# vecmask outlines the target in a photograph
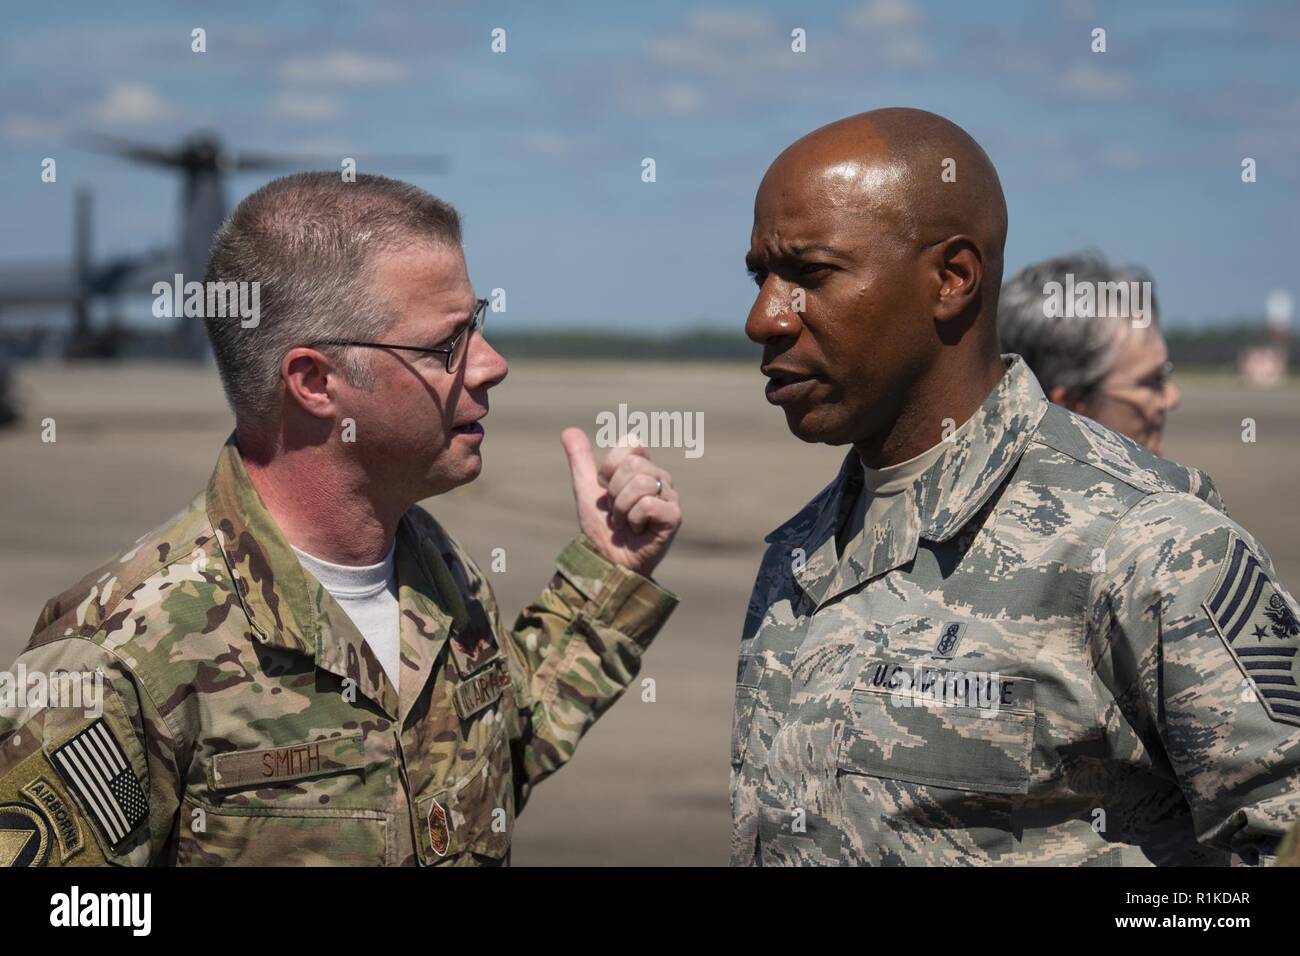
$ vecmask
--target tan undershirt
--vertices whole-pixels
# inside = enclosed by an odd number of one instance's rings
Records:
[[[863,466],[864,482],[862,493],[858,496],[853,509],[837,534],[837,553],[840,559],[856,550],[865,529],[875,523],[873,516],[879,514],[888,504],[890,498],[905,491],[938,460],[950,446],[952,442],[943,441],[910,460],[878,469]]]

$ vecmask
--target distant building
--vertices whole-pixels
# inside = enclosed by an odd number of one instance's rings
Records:
[[[1290,336],[1293,318],[1294,304],[1291,295],[1284,290],[1274,290],[1268,297],[1266,306],[1268,331],[1266,344],[1245,349],[1239,355],[1238,366],[1240,374],[1247,384],[1258,387],[1275,387],[1283,383],[1287,377]]]

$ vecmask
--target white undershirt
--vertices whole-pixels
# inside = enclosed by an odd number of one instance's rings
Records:
[[[376,564],[361,566],[340,565],[317,558],[294,547],[294,551],[305,569],[321,583],[353,622],[379,661],[394,689],[399,689],[400,659],[400,629],[399,606],[395,573],[395,542],[384,560]]]

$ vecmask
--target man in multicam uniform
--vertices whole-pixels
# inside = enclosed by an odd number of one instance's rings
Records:
[[[1047,400],[1019,357],[1000,356],[994,323],[1007,218],[993,165],[969,135],[942,118],[916,110],[881,110],[838,121],[793,144],[770,167],[758,192],[748,264],[760,289],[745,330],[763,349],[769,396],[800,440],[853,445],[836,479],[768,540],[741,636],[732,753],[733,864],[1207,864],[1269,862],[1300,807],[1300,710],[1297,609],[1257,541],[1224,514],[1209,480]]]
[[[466,273],[455,210],[413,187],[371,176],[344,185],[336,174],[305,174],[274,182],[242,202],[215,245],[209,277],[261,276],[261,324],[246,329],[206,320],[237,423],[206,490],[181,514],[47,604],[13,674],[103,673],[103,709],[17,703],[0,715],[0,865],[433,864],[506,863],[515,819],[535,785],[568,761],[584,731],[623,693],[676,600],[648,577],[670,543],[682,516],[668,475],[638,449],[616,448],[598,471],[581,431],[564,432],[582,533],[561,551],[551,583],[507,629],[483,573],[440,524],[413,503],[476,477],[488,390],[505,378],[506,362],[475,332],[482,315]],[[401,642],[397,675],[323,584],[306,571],[294,548],[346,565],[381,559],[391,546],[394,571],[393,639]],[[377,350],[312,344],[324,338],[371,339],[404,346]],[[356,440],[339,437],[351,423]]]

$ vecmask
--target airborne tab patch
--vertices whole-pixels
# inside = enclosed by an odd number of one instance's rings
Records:
[[[1239,537],[1233,533],[1230,555],[1203,606],[1241,669],[1252,682],[1258,697],[1272,720],[1300,726],[1300,673],[1297,669],[1297,656],[1300,651],[1300,624],[1285,597],[1273,584],[1254,555]]]
[[[52,824],[51,829],[59,844],[61,861],[65,862],[69,858],[82,850],[84,846],[84,838],[75,812],[67,806],[56,787],[44,777],[39,776],[21,788],[21,792],[32,799],[37,805],[43,807],[48,819]]]

